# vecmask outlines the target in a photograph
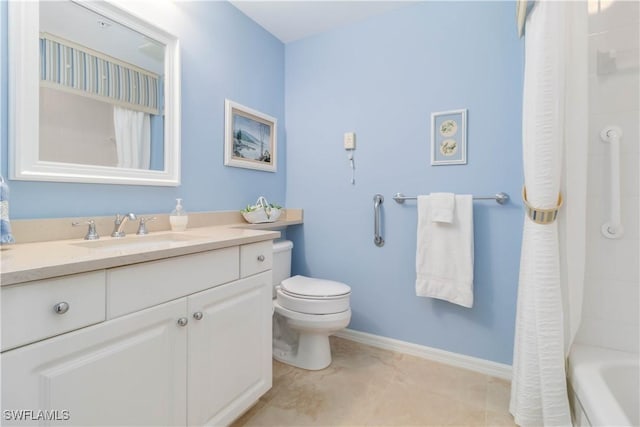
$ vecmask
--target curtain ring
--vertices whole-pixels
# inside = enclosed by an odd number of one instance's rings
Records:
[[[528,203],[526,192],[526,186],[523,186],[522,193],[522,197],[528,217],[534,222],[538,224],[551,224],[556,220],[558,212],[561,207],[563,203],[563,199],[561,193],[559,193],[556,207],[548,209],[542,209],[534,207]]]

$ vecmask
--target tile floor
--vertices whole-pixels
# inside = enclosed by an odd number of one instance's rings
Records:
[[[514,426],[513,418],[508,412],[509,392],[509,382],[500,379],[403,354],[372,347],[331,336],[333,363],[329,368],[319,371],[307,371],[274,361],[273,386],[251,409],[234,423],[232,427],[253,426],[435,426],[445,425],[466,426]]]

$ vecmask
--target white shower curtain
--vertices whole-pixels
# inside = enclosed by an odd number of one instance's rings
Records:
[[[118,162],[118,167],[141,169],[150,169],[150,149],[151,145],[150,118],[149,114],[120,107],[114,105],[114,116],[115,138]]]
[[[558,223],[536,224],[525,216],[521,258],[510,409],[518,425],[525,426],[552,426],[571,425],[565,374],[565,352],[569,347],[580,318],[582,278],[584,271],[584,250],[567,243],[566,239],[577,236],[584,239],[585,193],[579,188],[586,185],[586,128],[586,88],[584,54],[572,54],[572,43],[582,26],[572,24],[576,7],[568,2],[557,2],[541,0],[527,17],[525,47],[525,73],[523,111],[523,149],[525,182],[528,202],[539,209],[555,208],[561,188],[565,194],[565,203],[573,203],[570,209],[564,208],[559,216],[563,244],[559,240]],[[578,93],[584,99],[574,112],[573,97]],[[563,158],[566,149],[574,150],[580,143],[582,151]],[[576,218],[563,218],[569,210]]]

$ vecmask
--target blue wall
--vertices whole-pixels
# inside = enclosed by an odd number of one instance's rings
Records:
[[[170,188],[12,181],[11,218],[109,215],[119,211],[170,212],[176,197],[183,197],[188,211],[236,209],[264,194],[274,201],[305,209],[305,225],[290,228],[288,235],[295,242],[293,272],[347,282],[352,288],[353,329],[505,363],[511,362],[522,218],[519,194],[522,177],[520,138],[523,45],[515,36],[513,2],[431,2],[419,3],[333,31],[284,45],[226,2],[161,2],[158,13],[166,28],[181,39],[183,68],[182,85],[182,187]],[[390,198],[396,192],[414,195],[437,191],[479,194],[507,191],[514,200],[503,208],[492,202],[474,202],[475,248],[475,304],[472,310],[415,295],[416,202],[398,205]],[[279,118],[279,170],[277,174],[223,167],[223,124],[225,96]],[[431,167],[429,163],[430,113],[468,107],[468,165]],[[0,33],[1,171],[7,172],[6,43],[6,2],[0,1]],[[384,194],[383,217],[385,247],[373,246],[372,197],[376,193]],[[356,186],[349,184],[351,173],[342,143],[343,132],[357,132]]]
[[[288,231],[295,244],[293,272],[342,281],[352,286],[352,329],[367,332],[504,363],[511,363],[522,219],[519,197],[521,182],[521,98],[524,46],[515,34],[513,2],[424,2],[323,34],[286,45],[287,205],[305,208],[305,225]],[[439,300],[415,297],[416,202],[397,205],[391,198],[396,191],[411,195],[440,191],[482,195],[505,191],[513,197],[511,203],[502,207],[491,201],[474,201],[475,253],[475,304],[471,310]],[[432,112],[468,107],[468,165],[430,167],[429,146],[430,116]],[[385,246],[379,249],[373,245],[373,194],[384,194],[383,215]],[[356,166],[356,186],[350,185],[350,170],[341,138],[349,130],[357,133]]]
[[[158,2],[155,10],[148,10],[148,5],[141,3],[141,7],[147,8],[143,16],[157,14],[164,27],[180,38],[182,61],[182,185],[178,187],[156,187],[11,181],[11,195],[10,214],[12,219],[54,217],[111,215],[117,212],[170,212],[175,204],[174,198],[183,197],[187,211],[228,210],[239,209],[263,194],[274,202],[285,203],[286,145],[284,127],[284,45],[279,41],[227,2]],[[225,97],[278,118],[278,173],[269,173],[223,166],[224,106]],[[0,61],[2,68],[2,95],[0,170],[6,178],[7,172],[7,133],[6,82],[7,62],[6,48],[1,50]],[[0,43],[6,47],[7,37],[7,2],[0,1]]]

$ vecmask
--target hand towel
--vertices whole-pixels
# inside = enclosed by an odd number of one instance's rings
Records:
[[[433,222],[433,215],[434,211],[431,196],[418,196],[418,213],[416,267],[416,295],[441,299],[470,308],[473,304],[473,262],[474,258],[473,221],[473,203],[471,195],[456,195],[453,220],[451,223]]]
[[[429,196],[432,212],[431,220],[435,222],[452,223],[453,221],[455,202],[455,195],[452,193],[431,193]]]
[[[9,219],[9,208],[8,201],[9,191],[8,186],[4,179],[0,175],[0,244],[14,243],[14,239],[11,233],[11,229]]]

